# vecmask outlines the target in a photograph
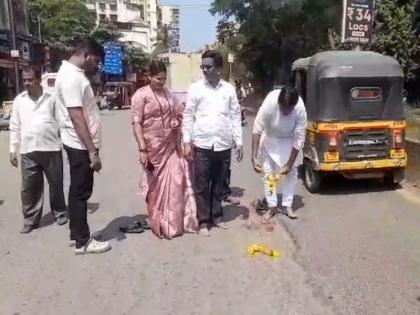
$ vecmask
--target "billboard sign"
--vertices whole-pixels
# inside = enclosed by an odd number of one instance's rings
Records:
[[[120,45],[116,43],[106,43],[105,46],[104,71],[105,74],[122,75],[123,73],[123,54],[121,45]]]
[[[375,0],[343,0],[343,11],[342,34],[342,42],[352,43],[361,45],[364,44],[368,44],[371,40],[373,29],[374,14]]]

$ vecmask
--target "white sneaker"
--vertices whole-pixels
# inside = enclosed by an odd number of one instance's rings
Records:
[[[91,254],[96,254],[103,253],[111,249],[111,247],[110,243],[106,242],[99,242],[94,239],[90,239],[86,245],[84,247],[80,248],[76,248],[74,251],[76,255]]]
[[[226,223],[222,221],[222,218],[218,218],[213,221],[214,226],[221,229],[226,230],[229,228],[227,224]]]

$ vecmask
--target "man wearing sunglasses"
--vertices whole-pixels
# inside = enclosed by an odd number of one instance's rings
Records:
[[[227,229],[227,225],[222,221],[223,214],[222,205],[225,179],[229,172],[232,148],[235,148],[237,162],[241,161],[243,156],[241,118],[241,112],[234,86],[221,79],[223,64],[223,59],[220,52],[209,50],[202,55],[202,67],[204,78],[192,84],[189,89],[183,119],[183,128],[184,154],[187,159],[193,161],[194,167],[194,178],[198,220],[200,225],[200,235],[209,236],[209,229],[212,225],[219,228]]]

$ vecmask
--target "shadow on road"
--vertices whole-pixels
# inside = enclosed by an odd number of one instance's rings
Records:
[[[0,205],[1,207],[4,203],[4,200],[0,200]]]
[[[43,215],[40,221],[40,225],[39,226],[40,228],[45,227],[51,225],[55,222],[53,215],[52,216],[51,212],[50,212]]]
[[[348,180],[344,178],[337,175],[325,178],[322,189],[320,193],[322,195],[337,195],[360,194],[364,194],[374,192],[378,192],[393,191],[398,190],[403,188],[400,186],[395,187],[388,185],[381,180],[376,179],[354,180]]]
[[[89,213],[94,213],[99,209],[100,205],[99,203],[95,202],[89,202],[88,201],[87,206]]]
[[[245,189],[238,187],[232,187],[230,188],[231,190],[232,196],[236,197],[240,197],[239,198],[244,196]]]
[[[249,218],[249,214],[250,210],[247,207],[243,206],[231,206],[231,205],[223,208],[224,215],[222,219],[226,222],[233,221],[239,217],[243,220],[247,220]]]
[[[103,229],[93,234],[97,235],[102,241],[109,241],[114,239],[120,241],[126,239],[126,234],[120,231],[120,227],[126,226],[136,220],[141,221],[147,220],[148,216],[144,214],[133,216],[124,216],[116,218],[112,221]]]

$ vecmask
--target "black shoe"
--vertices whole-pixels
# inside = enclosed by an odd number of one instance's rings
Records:
[[[62,225],[66,224],[68,222],[68,218],[65,216],[60,216],[62,217],[58,217],[56,220],[57,224],[61,226]]]
[[[38,228],[38,225],[24,225],[20,232],[20,234],[27,234],[33,231],[33,230]]]

